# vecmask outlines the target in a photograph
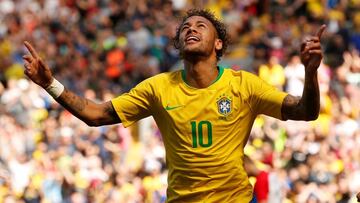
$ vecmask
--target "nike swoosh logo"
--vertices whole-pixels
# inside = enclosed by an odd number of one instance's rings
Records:
[[[165,110],[169,111],[172,110],[179,108],[184,106],[185,105],[171,106],[167,105],[165,108]]]

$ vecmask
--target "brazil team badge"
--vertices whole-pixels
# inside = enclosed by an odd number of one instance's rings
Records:
[[[221,115],[225,117],[231,114],[232,112],[232,102],[231,98],[227,96],[224,94],[222,94],[217,100],[217,107],[218,111]]]

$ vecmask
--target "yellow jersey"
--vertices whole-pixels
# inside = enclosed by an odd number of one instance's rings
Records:
[[[219,73],[216,81],[208,87],[200,89],[189,86],[185,80],[185,71],[181,70],[168,73],[163,73],[147,79],[140,83],[129,92],[117,97],[111,101],[124,126],[128,126],[142,118],[152,115],[161,131],[166,152],[166,161],[169,172],[168,177],[167,202],[236,202],[250,202],[252,198],[252,187],[243,166],[243,149],[248,139],[254,120],[258,114],[264,114],[281,119],[281,106],[286,93],[279,91],[256,76],[248,72],[219,68]]]

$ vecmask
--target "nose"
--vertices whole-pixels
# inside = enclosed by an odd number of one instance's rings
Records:
[[[197,31],[195,27],[194,26],[190,26],[187,31],[187,34],[190,34],[194,32],[197,33]]]

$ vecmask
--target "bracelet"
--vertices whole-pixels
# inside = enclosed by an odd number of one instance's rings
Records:
[[[62,85],[59,81],[54,78],[53,79],[53,80],[51,84],[45,89],[52,97],[56,99],[57,98],[61,95],[65,88],[64,85]]]

